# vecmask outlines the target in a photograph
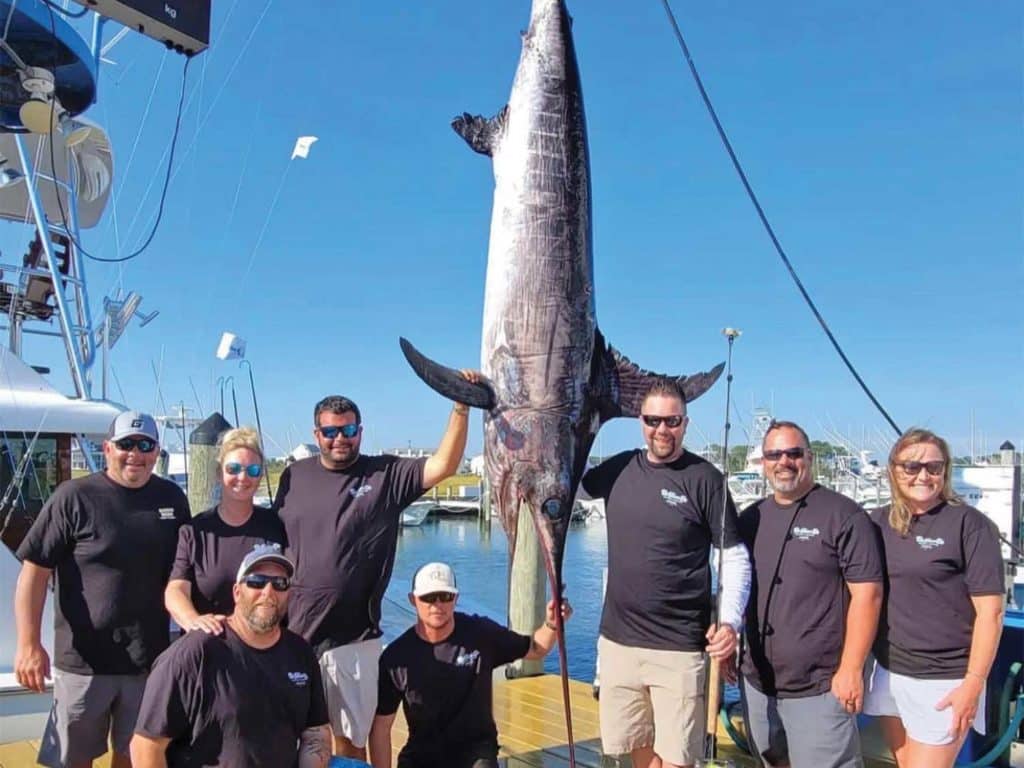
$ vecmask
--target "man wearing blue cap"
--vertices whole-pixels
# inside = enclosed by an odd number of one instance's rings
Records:
[[[187,498],[173,482],[153,476],[159,448],[157,425],[151,415],[129,410],[116,417],[104,442],[105,470],[61,484],[45,505],[17,551],[22,566],[15,592],[16,639],[15,676],[20,685],[41,692],[50,673],[50,659],[40,640],[41,619],[49,578],[55,576],[54,705],[40,746],[39,763],[54,768],[81,768],[107,751],[109,739],[113,747],[112,768],[130,768],[128,749],[149,667],[169,643],[169,618],[162,597],[173,561],[180,526],[191,518]]]

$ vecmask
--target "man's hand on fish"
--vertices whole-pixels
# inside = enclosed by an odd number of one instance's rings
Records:
[[[548,629],[555,630],[557,626],[556,621],[556,605],[554,600],[550,600],[546,607],[546,614],[545,625]],[[561,614],[563,623],[571,617],[573,610],[567,599],[562,600]]]
[[[707,652],[711,657],[717,660],[722,660],[734,653],[737,645],[737,637],[735,629],[730,624],[720,624],[717,628],[713,626],[708,629],[706,636],[708,641]]]

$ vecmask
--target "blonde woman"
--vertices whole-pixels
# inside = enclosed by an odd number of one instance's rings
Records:
[[[234,605],[232,590],[241,561],[257,544],[274,543],[284,548],[285,536],[280,520],[269,509],[254,506],[253,499],[265,470],[265,463],[257,431],[247,427],[225,431],[220,440],[218,458],[221,475],[222,493],[220,503],[215,507],[198,515],[180,530],[175,560],[165,594],[165,606],[174,619],[185,631],[200,630],[214,634],[223,633],[223,620],[232,613]]]
[[[900,768],[951,768],[971,726],[984,734],[985,686],[1002,630],[1005,581],[997,527],[980,512],[962,503],[952,490],[952,457],[946,441],[925,429],[911,429],[898,440],[890,454],[888,467],[893,502],[871,514],[881,533],[887,563],[887,590],[885,608],[874,650],[877,660],[865,699],[864,712],[881,717],[882,730]]]

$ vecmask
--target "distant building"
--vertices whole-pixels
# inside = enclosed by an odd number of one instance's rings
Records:
[[[78,440],[72,440],[71,467],[73,471],[89,471],[89,467],[87,463],[85,454],[80,450]],[[84,440],[88,453],[93,457],[94,465],[98,470],[104,468],[105,464],[102,449],[102,444],[91,442],[93,441]]]
[[[304,443],[297,446],[291,451],[285,459],[286,463],[290,463],[296,461],[319,455],[320,451],[316,444]]]
[[[484,457],[483,454],[472,457],[469,461],[470,473],[479,477],[483,477],[485,469],[485,464]]]
[[[414,448],[411,445],[403,448],[397,448],[383,451],[383,453],[396,456],[410,458],[428,458],[432,456],[434,452],[432,449]]]

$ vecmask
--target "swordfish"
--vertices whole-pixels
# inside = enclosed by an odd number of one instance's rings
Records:
[[[657,379],[674,381],[688,402],[701,395],[718,379],[724,365],[691,376],[668,376],[644,371],[608,344],[596,324],[593,274],[590,164],[583,99],[568,13],[563,0],[533,0],[530,21],[508,104],[492,119],[465,113],[451,123],[474,151],[492,157],[495,181],[485,291],[481,360],[485,381],[473,384],[456,372],[425,357],[404,338],[401,349],[417,375],[442,395],[484,409],[485,464],[492,508],[499,516],[514,556],[519,509],[528,509],[540,539],[553,599],[561,604],[563,551],[575,495],[600,424],[618,416],[637,416],[643,397]],[[563,626],[561,616],[556,617],[569,743],[572,747]]]

